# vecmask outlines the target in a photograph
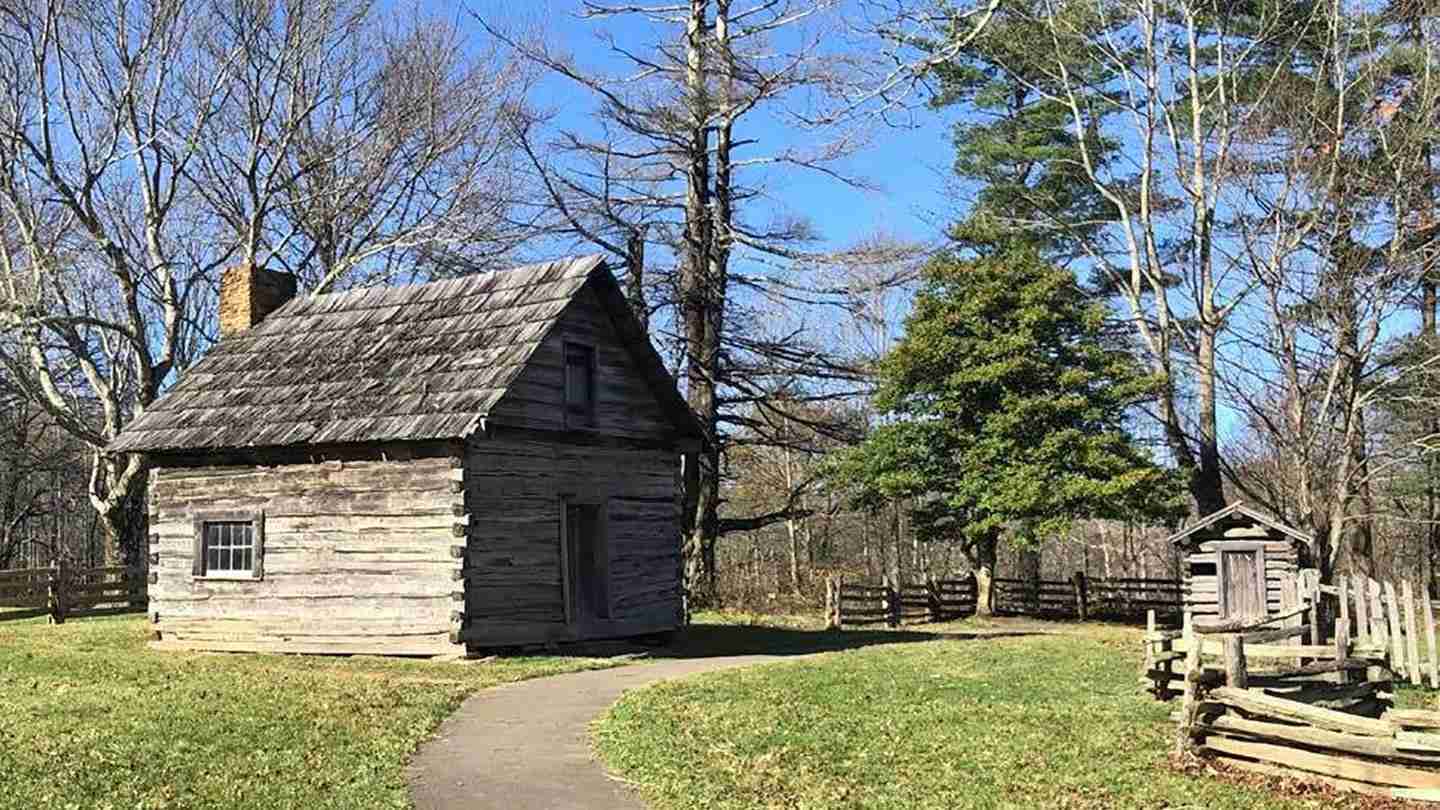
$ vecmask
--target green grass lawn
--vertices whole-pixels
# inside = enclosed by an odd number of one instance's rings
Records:
[[[1281,797],[1261,788],[1172,771],[1164,763],[1173,745],[1173,726],[1165,718],[1172,707],[1143,696],[1138,687],[1138,631],[1088,625],[1081,636],[1034,636],[870,646],[809,660],[720,673],[660,685],[629,694],[595,727],[597,746],[609,766],[663,810],[742,808],[1191,808],[1308,808],[1337,806],[1335,796]]]
[[[28,620],[0,624],[0,808],[146,808],[349,808],[410,807],[403,771],[407,756],[466,695],[482,687],[554,673],[609,665],[598,658],[506,657],[488,661],[446,663],[381,659],[152,652],[143,646],[149,626],[142,618],[76,620],[59,627]]]

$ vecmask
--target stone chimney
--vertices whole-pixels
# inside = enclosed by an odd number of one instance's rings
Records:
[[[231,267],[222,274],[220,289],[219,312],[220,337],[227,337],[244,332],[294,297],[297,291],[297,282],[294,275],[257,268],[247,263]]]

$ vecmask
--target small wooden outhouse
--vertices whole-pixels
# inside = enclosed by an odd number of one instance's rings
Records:
[[[1206,516],[1193,525],[1168,538],[1184,555],[1184,610],[1197,619],[1259,617],[1279,614],[1289,597],[1285,591],[1293,586],[1299,570],[1308,564],[1308,555],[1312,542],[1310,537],[1270,516],[1237,502]]]
[[[294,278],[247,266],[226,272],[221,288],[221,340],[109,445],[112,452],[143,453],[149,466],[149,600],[157,646],[182,649],[422,655],[451,654],[473,648],[663,633],[683,624],[680,503],[681,456],[700,448],[702,430],[601,258],[584,257],[425,284],[296,297]]]

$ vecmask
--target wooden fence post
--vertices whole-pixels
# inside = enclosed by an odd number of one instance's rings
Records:
[[[1336,615],[1337,624],[1342,619],[1348,623],[1350,618],[1349,609],[1349,594],[1347,578],[1343,575],[1336,576],[1336,590],[1338,605],[1338,611]]]
[[[1234,688],[1243,689],[1248,687],[1248,669],[1244,649],[1244,636],[1240,633],[1233,633],[1223,636],[1223,644],[1224,662],[1227,686]]]
[[[1324,638],[1322,631],[1322,607],[1320,596],[1318,571],[1311,569],[1306,569],[1302,573],[1302,582],[1301,597],[1309,606],[1309,644],[1318,646]]]
[[[1368,599],[1371,631],[1370,632],[1370,643],[1383,649],[1388,649],[1389,642],[1387,625],[1383,603],[1381,595],[1382,589],[1378,580],[1370,579],[1368,583],[1369,594]]]
[[[885,593],[884,601],[887,626],[894,628],[900,625],[900,613],[899,584],[898,580],[893,580],[887,576],[881,580]]]
[[[1186,655],[1182,690],[1181,718],[1177,740],[1177,753],[1187,753],[1193,749],[1193,726],[1198,709],[1198,692],[1200,679],[1202,675],[1201,660],[1201,644],[1199,636],[1195,633],[1191,616],[1187,612],[1182,635],[1186,643]]]
[[[1352,626],[1352,635],[1357,642],[1364,644],[1369,643],[1370,630],[1369,625],[1368,596],[1368,584],[1366,578],[1362,575],[1358,575],[1353,584],[1354,600],[1354,622]]]
[[[1297,575],[1288,572],[1283,574],[1280,582],[1281,598],[1281,613],[1288,613],[1300,606],[1300,588]],[[1297,616],[1283,622],[1282,627],[1295,627],[1304,623],[1304,616]],[[1299,645],[1302,640],[1298,636],[1283,642],[1287,645]],[[1299,666],[1302,662],[1298,656],[1294,660],[1294,665]]]
[[[843,601],[844,575],[836,575],[834,578],[834,621],[836,629],[843,629],[844,622],[843,609],[844,599]]]
[[[826,579],[825,588],[825,607],[826,625],[827,629],[835,629],[837,625],[835,611],[835,578],[831,576]]]
[[[1075,593],[1077,616],[1080,621],[1084,621],[1088,620],[1088,605],[1087,582],[1085,574],[1082,570],[1074,574],[1072,581]]]
[[[49,621],[53,624],[63,624],[65,620],[65,585],[66,573],[64,561],[58,557],[52,560],[49,577],[47,592],[47,606],[50,611]]]
[[[1423,685],[1419,654],[1419,635],[1414,594],[1412,583],[1408,580],[1403,580],[1402,585],[1403,600],[1405,612],[1406,632],[1406,645],[1410,679],[1413,685]]]
[[[1348,618],[1341,618],[1336,621],[1335,636],[1336,661],[1341,664],[1350,658],[1350,635]],[[1344,684],[1349,681],[1349,671],[1341,667],[1336,672],[1337,683]]]
[[[1440,662],[1437,662],[1437,644],[1435,624],[1435,618],[1433,613],[1429,586],[1421,588],[1422,598],[1422,605],[1429,661],[1428,670],[1432,689],[1440,689]]]
[[[1406,670],[1405,649],[1398,602],[1393,581],[1384,582],[1387,621],[1389,628],[1392,671],[1403,677]]]
[[[1145,648],[1145,660],[1144,664],[1147,672],[1153,668],[1154,658],[1154,652],[1150,640],[1156,635],[1157,627],[1156,615],[1155,610],[1151,609],[1147,611],[1146,624],[1146,633],[1145,637],[1147,641]]]

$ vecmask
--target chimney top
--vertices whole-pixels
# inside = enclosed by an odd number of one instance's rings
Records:
[[[226,269],[221,277],[219,308],[219,331],[222,338],[244,332],[294,297],[297,291],[297,280],[292,274],[266,270],[246,263]]]

